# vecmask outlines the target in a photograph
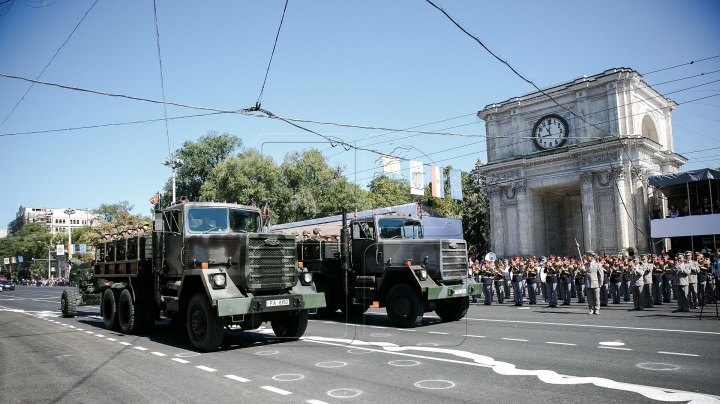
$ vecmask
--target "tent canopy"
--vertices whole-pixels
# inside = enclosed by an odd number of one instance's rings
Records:
[[[710,169],[709,167],[704,169],[696,170],[664,175],[652,176],[648,178],[648,184],[651,186],[662,187],[700,181],[716,180],[720,178],[720,168]]]

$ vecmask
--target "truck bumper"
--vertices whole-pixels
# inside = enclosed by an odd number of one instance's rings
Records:
[[[217,299],[217,305],[218,315],[222,317],[227,316],[264,313],[294,310],[312,309],[326,306],[324,293],[309,293],[307,294],[296,294],[235,298]]]
[[[470,296],[480,294],[482,290],[482,284],[469,283],[464,285],[455,285],[431,287],[427,287],[427,300],[434,300],[450,298],[457,298]]]

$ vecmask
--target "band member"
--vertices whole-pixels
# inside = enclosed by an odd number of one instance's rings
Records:
[[[483,290],[484,302],[485,305],[491,305],[492,301],[492,295],[493,279],[495,274],[495,270],[494,266],[492,262],[485,260],[480,272],[481,276],[481,281]]]
[[[585,280],[586,272],[583,265],[582,261],[577,263],[574,274],[574,282],[578,299],[578,303],[586,303],[585,294]]]
[[[557,287],[559,271],[558,266],[554,263],[548,263],[545,267],[545,275],[546,292],[548,307],[555,308],[557,305]]]
[[[644,310],[644,301],[642,291],[644,284],[644,276],[645,268],[640,262],[640,258],[633,258],[633,265],[630,271],[634,307],[633,310]]]
[[[663,274],[662,278],[663,286],[662,285],[663,293],[663,303],[671,303],[672,291],[672,281],[673,277],[672,270],[674,266],[674,260],[668,259],[666,255],[665,262],[663,269]]]
[[[526,274],[526,280],[529,299],[529,305],[536,305],[537,295],[536,285],[537,283],[537,279],[538,263],[531,261],[528,264],[528,268]]]
[[[510,274],[512,283],[513,293],[514,302],[515,306],[522,306],[523,300],[524,268],[518,256],[514,256],[512,260],[510,267]]]
[[[662,261],[662,257],[654,257],[652,276],[652,294],[654,299],[653,302],[654,305],[662,305],[661,299],[662,293],[663,276],[664,272],[664,268],[666,264]]]
[[[610,294],[612,298],[612,304],[620,304],[620,292],[622,281],[622,277],[623,273],[622,268],[622,264],[619,257],[615,256],[613,260],[612,264],[610,268],[610,274],[609,278],[610,284]]]
[[[600,258],[600,262],[603,272],[603,281],[600,288],[600,306],[605,308],[608,304],[609,291],[610,277],[610,259],[609,254],[605,254],[605,257]]]
[[[627,256],[623,256],[623,266],[624,268],[622,280],[622,290],[623,300],[626,302],[630,301],[630,297],[632,289],[631,280],[631,274],[630,274],[633,264]]]
[[[697,276],[698,282],[698,294],[699,302],[700,306],[704,306],[707,300],[706,297],[706,293],[708,280],[708,276],[710,273],[710,268],[709,263],[706,258],[702,255],[698,255],[697,260],[699,271]]]
[[[548,298],[547,296],[546,277],[547,276],[546,267],[548,265],[546,256],[541,256],[538,268],[538,274],[540,282],[539,283],[541,294],[546,303]]]
[[[493,278],[495,287],[495,291],[497,295],[497,299],[499,304],[504,304],[504,289],[505,281],[503,271],[504,273],[504,266],[501,260],[497,260],[494,272]]]
[[[674,276],[673,280],[677,291],[677,299],[678,309],[672,312],[690,312],[690,307],[687,296],[689,283],[688,279],[691,271],[688,264],[685,261],[686,255],[681,254],[677,254],[675,263],[672,272]]]
[[[569,261],[561,262],[561,265],[559,266],[560,274],[560,294],[563,299],[563,305],[570,305],[571,299],[571,285],[573,281],[572,269],[570,268]]]

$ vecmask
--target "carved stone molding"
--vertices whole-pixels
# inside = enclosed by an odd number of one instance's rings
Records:
[[[638,181],[642,182],[645,178],[651,174],[651,172],[643,167],[635,165],[631,167],[631,177],[633,181]]]
[[[597,180],[598,185],[602,187],[606,187],[609,186],[609,185],[612,180],[612,174],[610,170],[609,170],[599,173],[595,173],[595,177],[598,181]],[[605,179],[605,181],[602,180]]]
[[[592,184],[595,174],[596,173],[590,172],[582,172],[579,177],[582,183],[587,184]]]
[[[584,156],[580,158],[580,162],[581,166],[586,166],[604,163],[616,162],[616,161],[620,160],[620,151],[615,151],[613,152],[609,152],[602,154],[592,155],[588,156]]]
[[[623,167],[614,167],[610,170],[610,174],[612,176],[607,178],[611,179],[613,178],[619,180],[624,179],[625,173]]]
[[[516,189],[512,186],[510,187],[503,188],[505,189],[505,196],[507,200],[514,200],[517,194]]]
[[[519,181],[515,183],[514,182],[513,187],[516,193],[525,193],[527,189],[527,183],[524,181]]]
[[[499,186],[488,186],[487,188],[486,186],[486,191],[489,197],[496,197],[500,195],[502,190]]]

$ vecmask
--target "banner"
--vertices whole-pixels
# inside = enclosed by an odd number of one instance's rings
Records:
[[[5,258],[3,259],[4,265],[9,265],[10,263],[10,262],[9,258]]]
[[[56,245],[56,255],[59,256],[64,255],[65,252],[64,245]]]
[[[431,196],[434,198],[439,198],[443,199],[445,197],[444,192],[444,172],[443,168],[433,165],[430,166],[431,174]]]
[[[16,258],[14,257],[10,257],[10,263],[12,264],[16,263]]]
[[[79,247],[79,253],[82,254],[87,254],[86,244],[80,244]]]
[[[410,193],[413,195],[424,195],[424,178],[423,163],[415,161],[410,161]]]
[[[461,171],[457,170],[449,170],[449,177],[451,196],[452,199],[461,201],[463,200],[462,193],[462,180]]]
[[[396,174],[401,175],[400,159],[397,157],[382,155],[383,167],[383,171],[387,173]]]
[[[18,258],[18,262],[21,263],[23,263],[23,256],[19,256]]]

